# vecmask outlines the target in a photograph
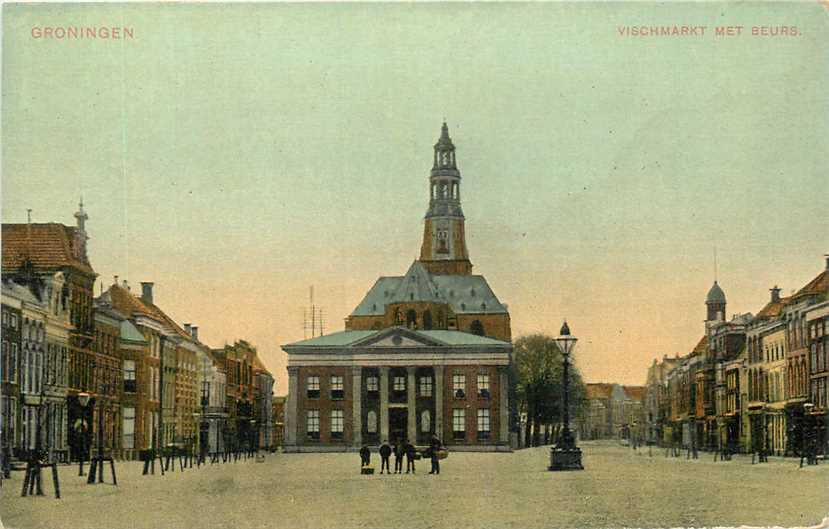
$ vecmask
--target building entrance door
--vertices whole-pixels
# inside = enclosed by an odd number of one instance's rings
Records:
[[[389,441],[393,442],[397,440],[401,441],[407,438],[407,408],[389,408],[389,433],[390,437]]]

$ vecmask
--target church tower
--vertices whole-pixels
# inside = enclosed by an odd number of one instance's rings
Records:
[[[464,218],[460,203],[460,184],[461,176],[456,164],[455,148],[449,135],[445,121],[442,126],[441,135],[434,147],[434,159],[430,179],[430,202],[425,217],[424,235],[421,250],[420,261],[430,273],[438,275],[470,275],[472,268],[465,241]]]

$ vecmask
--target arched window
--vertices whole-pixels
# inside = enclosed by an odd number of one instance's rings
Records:
[[[431,418],[429,410],[424,410],[421,415],[421,432],[426,433],[431,432]]]
[[[445,317],[443,311],[438,311],[437,316],[437,328],[441,329],[445,329],[446,327]]]
[[[470,326],[470,333],[481,336],[485,336],[483,324],[478,320],[474,320]]]
[[[423,328],[426,330],[430,330],[433,328],[433,324],[431,312],[427,309],[423,314],[422,319],[423,317]]]
[[[373,411],[369,411],[367,415],[367,433],[377,433],[377,414]]]
[[[408,328],[413,329],[417,329],[417,315],[415,309],[409,309],[406,314],[406,324]]]
[[[394,314],[394,324],[397,325],[402,325],[403,321],[402,314],[399,308],[396,308]]]

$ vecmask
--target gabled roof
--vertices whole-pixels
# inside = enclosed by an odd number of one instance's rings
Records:
[[[304,340],[282,346],[287,348],[310,347],[370,347],[374,345],[384,345],[386,340],[395,335],[407,339],[399,342],[404,346],[490,346],[509,347],[510,343],[464,332],[451,330],[414,330],[401,327],[393,327],[379,330],[357,330],[343,331],[327,335]]]
[[[84,256],[76,257],[74,248],[76,228],[56,223],[42,223],[38,224],[2,224],[2,268],[5,272],[19,269],[28,256],[36,270],[55,270],[67,267],[73,268],[87,274],[96,274]]]
[[[420,301],[441,302],[436,285],[433,283],[429,273],[423,265],[418,261],[414,261],[390,297],[387,302],[392,303],[403,302],[413,300]]]
[[[148,317],[167,327],[173,332],[181,337],[192,341],[192,336],[183,329],[170,317],[154,304],[144,302],[141,298],[134,295],[128,290],[122,286],[114,284],[100,297],[102,302],[111,304],[117,310],[129,316],[140,315]]]
[[[699,341],[692,351],[692,354],[703,354],[707,352],[708,346],[708,338],[705,334]]]
[[[499,301],[483,276],[477,275],[442,275],[430,274],[419,261],[415,261],[405,276],[380,277],[351,314],[351,316],[377,316],[385,314],[385,304],[409,301],[422,301],[447,303],[456,314],[500,314],[507,313],[507,308]]]
[[[122,320],[120,326],[120,338],[122,341],[138,343],[144,344],[146,341],[144,337],[138,329],[128,320]]]

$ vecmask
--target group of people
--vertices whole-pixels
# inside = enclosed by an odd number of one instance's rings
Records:
[[[379,453],[381,460],[381,469],[380,474],[386,473],[391,475],[390,463],[390,459],[393,454],[395,458],[394,465],[394,474],[402,474],[403,459],[406,458],[406,473],[416,473],[415,464],[417,456],[417,449],[412,443],[407,440],[400,441],[396,439],[392,446],[385,439],[379,448]],[[428,474],[439,474],[440,470],[439,453],[443,445],[438,438],[433,435],[429,447],[424,451],[422,455],[429,458],[431,462],[431,470]],[[361,467],[365,467],[370,465],[371,452],[368,446],[363,446],[360,451],[361,463]]]

